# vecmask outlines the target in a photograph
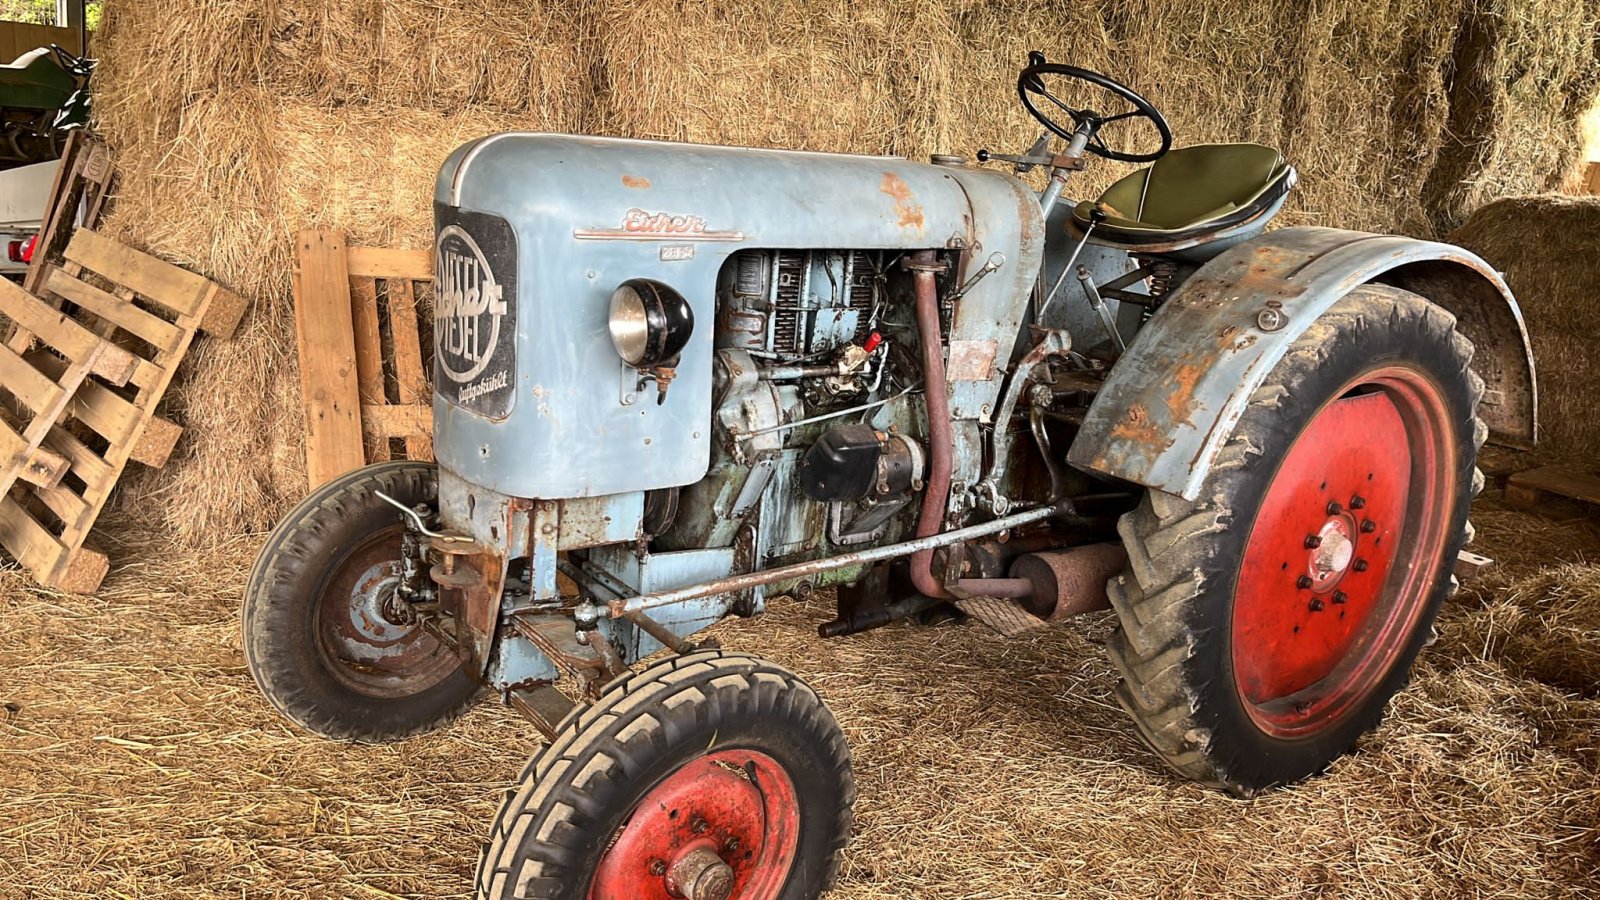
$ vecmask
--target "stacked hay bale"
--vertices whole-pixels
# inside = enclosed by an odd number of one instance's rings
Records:
[[[1448,238],[1480,255],[1503,272],[1522,309],[1534,348],[1538,372],[1541,437],[1537,458],[1584,461],[1593,464],[1600,460],[1600,420],[1593,400],[1600,375],[1600,304],[1596,300],[1596,285],[1600,285],[1600,197],[1539,195],[1498,200],[1478,210]]]
[[[1285,220],[1427,234],[1454,223],[1465,203],[1506,190],[1551,189],[1570,175],[1577,139],[1574,109],[1592,93],[1596,75],[1596,0],[1327,0],[1119,0],[1101,3],[862,0],[858,2],[633,0],[422,3],[417,0],[352,0],[346,3],[125,0],[108,6],[98,48],[97,117],[124,175],[109,228],[257,299],[242,338],[198,353],[175,401],[189,431],[179,460],[123,498],[160,511],[181,539],[200,543],[271,523],[303,490],[303,453],[288,291],[290,236],[301,226],[340,226],[358,243],[426,246],[433,173],[450,150],[471,137],[503,129],[531,129],[903,155],[1018,147],[1038,132],[1014,99],[1015,74],[1029,49],[1120,76],[1152,97],[1171,119],[1180,141],[1253,140],[1283,147],[1305,176]],[[1074,190],[1091,192],[1126,170],[1111,163],[1093,168]]]

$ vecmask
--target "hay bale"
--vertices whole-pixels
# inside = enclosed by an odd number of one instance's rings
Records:
[[[1595,235],[1600,234],[1600,197],[1572,197],[1545,195],[1498,200],[1481,208],[1448,239],[1475,252],[1502,271],[1521,306],[1534,347],[1540,391],[1540,459],[1575,459],[1591,463],[1600,453],[1600,418],[1595,415],[1593,399],[1596,384],[1600,382],[1600,307],[1595,300],[1595,285],[1600,282],[1600,257],[1596,254]]]
[[[730,0],[548,0],[507,5],[488,0],[355,0],[347,3],[123,0],[108,6],[98,41],[96,122],[116,154],[123,179],[107,226],[118,236],[215,279],[257,301],[244,338],[194,355],[175,398],[189,433],[166,471],[125,484],[121,501],[162,511],[163,523],[194,544],[269,525],[300,493],[301,442],[288,292],[291,234],[305,226],[342,227],[355,243],[426,246],[431,228],[431,181],[444,156],[465,139],[501,130],[532,129],[904,155],[1018,148],[1039,132],[1015,99],[1015,74],[1029,49],[1108,72],[1144,90],[1170,116],[1180,143],[1249,139],[1283,147],[1304,176],[1281,221],[1427,234],[1464,203],[1508,189],[1550,184],[1575,147],[1574,110],[1594,93],[1597,0],[1391,0],[1380,5],[1354,0],[1122,0],[1096,5],[1027,0],[1000,6],[975,0],[735,3]],[[1076,179],[1074,194],[1091,194],[1128,170],[1104,163]],[[1472,191],[1439,199],[1464,180]],[[1473,105],[1488,84],[1493,103]]]

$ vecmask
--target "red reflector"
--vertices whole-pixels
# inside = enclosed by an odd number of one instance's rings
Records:
[[[21,253],[21,261],[30,263],[34,255],[39,236],[37,232],[29,238],[23,247]]]

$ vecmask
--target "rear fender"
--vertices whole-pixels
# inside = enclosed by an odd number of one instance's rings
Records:
[[[1417,293],[1456,315],[1460,331],[1477,346],[1473,367],[1487,385],[1480,413],[1497,442],[1527,450],[1537,438],[1535,369],[1521,311],[1499,274],[1481,258],[1456,246],[1407,238],[1312,227],[1278,229],[1221,253],[1175,290],[1117,361],[1068,453],[1068,461],[1082,469],[1194,499],[1219,452],[1258,387],[1296,339],[1345,294],[1364,283],[1379,282]]]

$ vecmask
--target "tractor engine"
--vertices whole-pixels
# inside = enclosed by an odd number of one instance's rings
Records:
[[[712,462],[710,476],[657,504],[677,509],[673,522],[656,522],[657,544],[665,549],[727,546],[738,540],[738,523],[771,484],[776,513],[767,520],[768,559],[791,558],[824,548],[823,539],[839,547],[863,543],[905,531],[904,511],[923,481],[924,453],[911,417],[881,401],[917,383],[913,357],[898,348],[911,334],[890,312],[891,285],[903,291],[903,275],[889,269],[899,254],[880,250],[743,250],[729,257],[717,281],[714,350]]]

